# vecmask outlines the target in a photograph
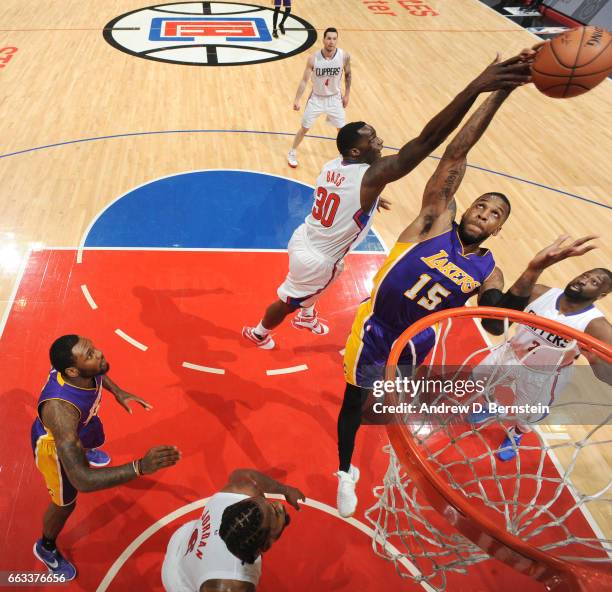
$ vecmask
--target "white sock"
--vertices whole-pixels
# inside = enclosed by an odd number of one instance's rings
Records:
[[[263,338],[267,336],[270,331],[263,326],[262,322],[260,322],[257,326],[257,327],[253,329],[253,332],[257,335]]]
[[[314,304],[309,307],[303,307],[300,312],[301,316],[308,317],[313,317],[315,314],[314,310],[315,306]]]

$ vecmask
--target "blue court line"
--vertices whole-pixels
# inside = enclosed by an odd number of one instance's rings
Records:
[[[177,134],[202,133],[227,133],[273,135],[289,136],[293,137],[295,133],[252,130],[194,129],[192,130],[176,130],[137,132],[119,134],[81,139],[55,143],[27,149],[5,154],[0,154],[0,159],[51,148],[86,142],[146,135]],[[467,167],[490,173],[551,191],[566,196],[608,209],[612,209],[612,206],[606,204],[593,199],[574,194],[516,176],[474,165],[467,164]],[[325,136],[305,135],[309,138],[328,140],[335,141],[335,138]],[[399,151],[399,148],[388,146],[384,146],[384,148],[395,151]],[[430,155],[429,157],[439,161],[441,157]]]

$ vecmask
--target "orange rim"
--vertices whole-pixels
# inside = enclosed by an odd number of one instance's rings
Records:
[[[451,525],[491,556],[509,565],[518,571],[546,584],[548,589],[557,592],[569,592],[605,589],[612,584],[611,566],[597,567],[580,563],[572,563],[546,553],[514,536],[485,516],[481,515],[468,499],[450,488],[429,464],[407,426],[398,419],[387,426],[387,433],[397,456],[410,477],[432,506],[446,518]],[[506,319],[541,328],[575,340],[584,348],[596,353],[607,362],[612,362],[612,347],[594,338],[563,324],[528,313],[490,307],[461,307],[433,313],[421,319],[406,329],[394,343],[387,362],[385,378],[392,381],[395,377],[399,358],[410,339],[428,327],[450,318],[485,318]]]

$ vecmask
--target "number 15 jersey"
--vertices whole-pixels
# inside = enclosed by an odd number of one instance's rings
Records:
[[[495,267],[495,260],[488,249],[484,254],[466,254],[458,234],[458,225],[453,223],[451,229],[439,235],[417,243],[396,243],[385,262],[374,278],[374,286],[370,297],[360,304],[345,349],[344,365],[346,382],[360,387],[371,388],[374,381],[384,377],[384,368],[393,343],[406,328],[421,318],[440,310],[462,306],[476,293]],[[429,328],[415,336],[416,361],[411,359],[409,350],[405,350],[400,362],[406,364],[421,364],[433,344],[434,332]]]
[[[366,163],[345,163],[341,156],[325,164],[317,180],[312,211],[305,219],[306,237],[311,247],[320,253],[336,261],[341,259],[366,236],[373,220],[373,215],[378,199],[369,211],[364,213],[360,201],[360,191],[363,177],[370,165]]]

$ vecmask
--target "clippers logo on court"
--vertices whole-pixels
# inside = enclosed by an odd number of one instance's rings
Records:
[[[164,4],[144,8],[119,16],[107,24],[104,31],[105,40],[119,50],[142,58],[176,64],[204,66],[226,66],[252,64],[287,58],[306,50],[314,44],[317,36],[313,26],[291,13],[285,23],[286,34],[276,39],[272,37],[273,8],[233,2],[200,1]]]

